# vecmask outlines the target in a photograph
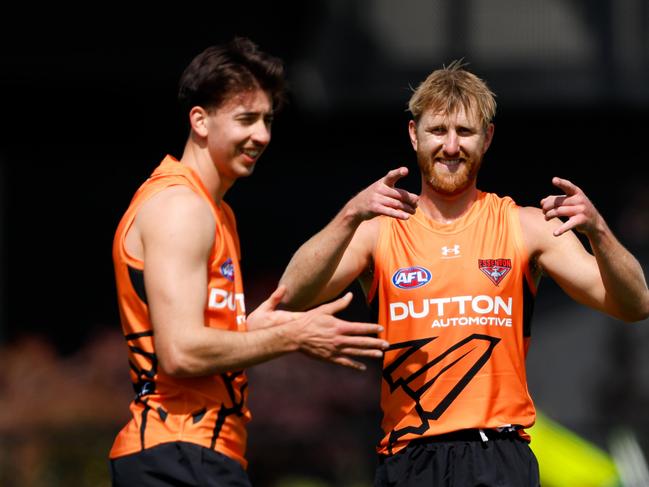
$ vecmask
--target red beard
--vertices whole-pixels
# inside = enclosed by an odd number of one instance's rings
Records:
[[[478,171],[481,165],[481,159],[477,160],[460,157],[461,161],[457,166],[449,168],[443,167],[443,163],[435,162],[435,157],[431,158],[418,153],[418,163],[425,183],[436,192],[446,195],[453,195],[461,193],[473,184],[477,177]]]

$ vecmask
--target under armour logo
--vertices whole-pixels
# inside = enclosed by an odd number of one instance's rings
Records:
[[[452,247],[445,246],[441,247],[442,256],[446,257],[450,257],[459,256],[460,254],[460,245],[456,244]]]

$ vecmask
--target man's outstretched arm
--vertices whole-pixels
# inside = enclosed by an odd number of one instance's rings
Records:
[[[280,281],[287,289],[282,302],[288,307],[294,309],[304,309],[337,296],[366,269],[371,265],[372,255],[378,233],[378,221],[373,219],[376,215],[384,215],[405,220],[415,212],[418,196],[395,187],[397,181],[408,174],[407,168],[402,167],[392,171],[350,199],[329,224],[300,247],[290,261]]]
[[[355,359],[359,357],[380,357],[387,345],[385,341],[367,336],[380,332],[380,326],[375,324],[349,322],[333,316],[349,304],[352,296],[346,296],[306,312],[288,312],[275,309],[283,295],[283,288],[279,289],[249,316],[251,331],[245,332],[205,327],[204,312],[207,296],[206,268],[214,239],[215,221],[206,203],[189,189],[179,186],[163,191],[142,205],[135,222],[142,241],[144,253],[144,277],[150,316],[154,331],[156,350],[161,368],[172,376],[190,377],[243,369],[289,352],[300,351],[312,357],[363,370],[364,365]]]

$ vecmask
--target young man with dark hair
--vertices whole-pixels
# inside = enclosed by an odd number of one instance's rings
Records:
[[[281,61],[259,50],[250,40],[238,38],[228,44],[207,48],[190,63],[180,79],[179,100],[189,120],[189,134],[181,159],[167,155],[135,195],[116,230],[113,251],[120,313],[136,395],[130,406],[132,418],[117,436],[110,453],[112,477],[114,486],[250,486],[245,470],[246,424],[249,420],[245,368],[295,350],[347,367],[364,368],[358,357],[381,357],[386,341],[368,336],[381,330],[378,325],[343,321],[333,315],[350,304],[350,295],[304,313],[276,310],[286,290],[281,286],[253,312],[246,316],[243,282],[239,262],[239,242],[233,212],[224,200],[225,193],[239,178],[251,175],[260,156],[270,141],[273,115],[283,100],[284,75]]]

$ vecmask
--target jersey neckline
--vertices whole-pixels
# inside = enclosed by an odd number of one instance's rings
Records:
[[[420,207],[417,208],[415,214],[410,218],[415,222],[429,230],[436,233],[449,234],[454,234],[462,231],[472,224],[482,213],[487,206],[488,193],[478,190],[476,199],[471,205],[467,212],[452,222],[448,223],[442,223],[434,220],[426,215]]]

